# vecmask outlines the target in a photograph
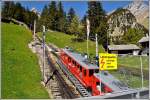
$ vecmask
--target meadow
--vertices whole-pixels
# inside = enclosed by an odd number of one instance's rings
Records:
[[[45,98],[49,98],[48,94],[46,90],[41,84],[41,75],[40,68],[38,64],[38,59],[35,53],[34,55],[31,50],[28,47],[28,43],[31,42],[32,38],[32,33],[24,27],[13,24],[2,23],[1,26],[2,32],[1,36],[2,48],[2,53],[1,51],[2,59],[1,84],[1,95],[3,99],[26,99],[31,98],[29,99],[38,98],[36,99]]]

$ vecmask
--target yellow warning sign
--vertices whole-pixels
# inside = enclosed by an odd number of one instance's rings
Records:
[[[100,53],[99,56],[99,64],[100,70],[112,70],[117,69],[117,55],[115,54],[104,53]]]

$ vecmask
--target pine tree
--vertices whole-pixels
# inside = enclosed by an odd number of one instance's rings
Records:
[[[106,44],[107,40],[107,25],[106,21],[105,12],[102,7],[101,3],[98,1],[91,1],[89,2],[88,3],[88,12],[87,10],[88,17],[90,21],[90,37],[93,37],[91,38],[95,37],[95,33],[99,34],[97,35],[102,39],[99,39],[99,43],[104,44]]]
[[[12,18],[14,15],[15,11],[13,10],[15,10],[14,6],[15,8],[15,5],[13,1],[5,1],[2,8],[2,18]]]
[[[72,34],[72,32],[70,33],[70,29],[69,28],[73,19],[76,15],[76,14],[73,8],[70,8],[68,13],[67,16],[67,20],[66,24],[68,25],[66,25],[67,31],[66,32],[67,34]]]
[[[58,11],[57,16],[58,18],[57,25],[58,23],[57,27],[58,25],[57,30],[60,31],[64,32],[65,30],[64,31],[66,22],[66,17],[65,13],[63,9],[62,3],[60,1],[58,4]]]
[[[49,13],[47,5],[45,5],[41,14],[40,22],[41,20],[40,24],[41,22],[43,26],[44,24],[47,29],[48,27],[48,20],[47,22],[48,18],[48,13]]]
[[[23,8],[19,2],[18,1],[15,5],[15,10],[14,17],[16,20],[23,21]]]
[[[72,20],[68,29],[69,33],[76,35],[79,33],[79,26],[80,22],[79,24],[79,18],[76,16],[74,16]]]
[[[30,15],[29,14],[30,12],[28,8],[24,10],[26,11],[23,12],[23,18],[25,23],[29,26],[30,24]]]
[[[56,2],[54,1],[52,1],[49,6],[49,10],[48,17],[47,22],[48,20],[48,28],[54,30],[56,30],[57,28],[58,23],[57,25],[58,18],[57,14],[58,10],[57,12]]]
[[[68,23],[71,23],[72,19],[74,18],[76,14],[73,8],[70,8],[68,13],[67,20],[68,18]]]

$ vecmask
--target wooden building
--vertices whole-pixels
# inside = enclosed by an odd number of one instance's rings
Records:
[[[128,44],[126,45],[108,45],[108,52],[110,53],[121,54],[125,54],[138,55],[140,50],[140,49],[137,45],[133,44]]]
[[[145,36],[147,37],[143,37],[137,42],[139,42],[142,48],[141,49],[140,54],[144,55],[146,55],[144,54],[149,55],[149,36]]]

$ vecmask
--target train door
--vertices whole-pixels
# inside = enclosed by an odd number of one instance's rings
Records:
[[[80,66],[81,65],[77,64],[77,71],[78,75],[80,72]]]
[[[82,78],[87,87],[88,87],[88,70],[84,68],[83,69],[83,78]]]
[[[76,69],[77,76],[79,77],[80,71],[80,66],[81,65],[77,64]]]
[[[77,62],[75,60],[74,65],[74,69],[73,67],[74,71],[74,72],[77,76]]]
[[[82,66],[80,66],[80,74],[79,75],[80,79],[82,79],[82,75],[83,71],[82,70]]]

